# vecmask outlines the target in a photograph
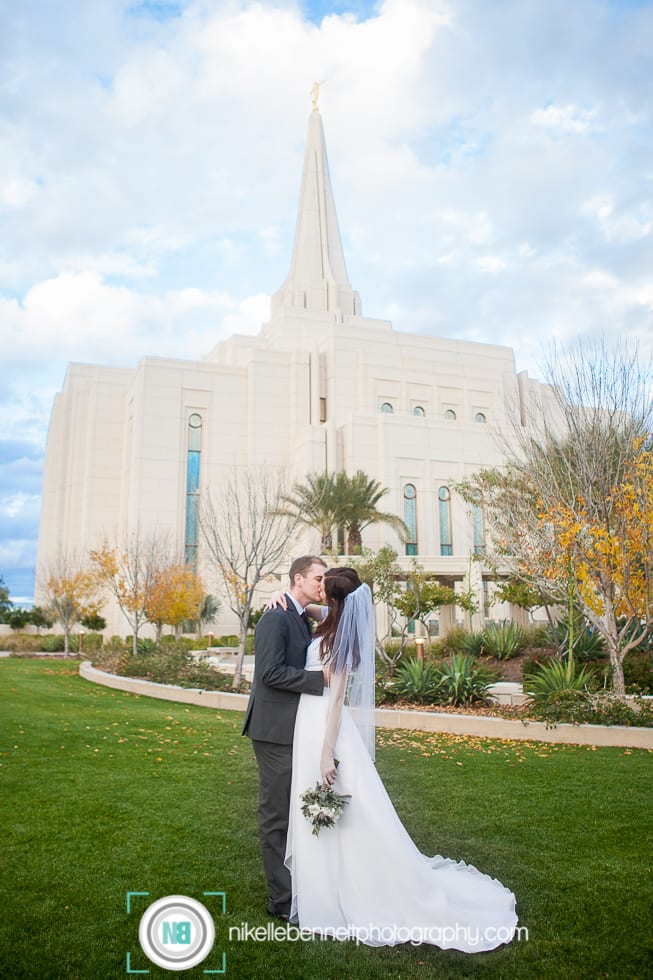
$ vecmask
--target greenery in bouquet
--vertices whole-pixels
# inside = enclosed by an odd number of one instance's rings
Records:
[[[337,793],[333,788],[325,786],[318,781],[313,789],[309,789],[302,793],[300,798],[302,802],[302,812],[304,816],[312,825],[312,834],[318,836],[322,828],[332,828],[342,815],[345,806],[350,800],[350,796]]]

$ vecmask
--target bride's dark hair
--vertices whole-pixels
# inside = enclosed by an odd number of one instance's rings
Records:
[[[315,635],[322,637],[320,648],[320,659],[327,661],[331,658],[333,651],[333,645],[339,623],[344,607],[346,596],[361,586],[361,581],[356,569],[349,567],[327,569],[322,580],[329,610],[325,618],[315,631]],[[360,657],[356,657],[356,662],[351,665],[355,669]]]

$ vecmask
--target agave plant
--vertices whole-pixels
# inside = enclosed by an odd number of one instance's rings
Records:
[[[550,663],[542,665],[528,677],[527,686],[527,693],[532,702],[541,703],[545,702],[551,697],[565,691],[585,691],[592,680],[593,674],[591,670],[584,666],[579,667],[572,665],[571,671],[568,664],[555,660]]]
[[[605,646],[604,641],[600,634],[590,629],[588,622],[576,615],[573,622],[573,629],[570,629],[569,617],[559,620],[550,632],[555,646],[562,652],[568,653],[570,637],[570,631],[573,638],[573,658],[581,662],[600,659],[605,656]]]
[[[392,687],[396,693],[410,698],[420,703],[430,702],[434,699],[438,686],[438,676],[435,666],[432,662],[420,660],[415,658],[410,658],[399,664]]]
[[[524,650],[527,645],[528,638],[525,630],[517,624],[511,623],[488,623],[483,631],[483,649],[488,655],[500,660],[507,660],[516,656]]]
[[[465,635],[463,642],[463,649],[465,653],[475,657],[481,655],[484,651],[484,633],[482,632],[471,632]]]
[[[453,654],[449,660],[442,663],[437,667],[437,697],[440,702],[454,706],[486,700],[488,688],[494,679],[492,673],[485,668],[477,664],[474,657],[468,654]]]

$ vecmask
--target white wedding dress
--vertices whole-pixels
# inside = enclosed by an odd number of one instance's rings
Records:
[[[352,796],[337,824],[313,836],[311,825],[301,812],[300,795],[320,780],[320,762],[329,702],[329,691],[322,696],[301,695],[295,726],[291,798],[286,863],[292,874],[291,922],[296,920],[301,928],[340,939],[350,938],[373,946],[423,942],[472,953],[490,950],[512,939],[517,921],[514,895],[498,881],[462,862],[421,854],[400,821],[348,709],[343,707],[334,755],[339,761],[335,791]],[[319,657],[320,640],[316,638],[308,648],[306,669],[322,669]]]

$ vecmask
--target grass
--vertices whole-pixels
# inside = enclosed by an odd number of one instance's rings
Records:
[[[48,980],[108,980],[126,976],[126,952],[131,951],[131,969],[149,969],[149,979],[171,975],[147,961],[137,945],[138,921],[148,902],[168,894],[184,894],[202,899],[203,891],[226,891],[226,914],[216,914],[216,952],[226,952],[227,978],[260,978],[404,978],[634,978],[651,976],[653,821],[650,792],[653,754],[642,750],[598,749],[398,732],[379,732],[378,768],[401,817],[420,849],[466,860],[503,881],[516,893],[521,924],[529,929],[529,940],[476,957],[429,947],[370,948],[335,942],[228,941],[228,926],[266,926],[265,890],[256,832],[257,773],[249,741],[240,737],[241,715],[152,700],[91,685],[77,677],[77,664],[39,660],[0,660],[0,816],[2,821],[0,975],[8,980],[39,977]],[[127,914],[126,892],[147,890],[151,896]],[[217,964],[213,958],[182,975],[193,979]]]

